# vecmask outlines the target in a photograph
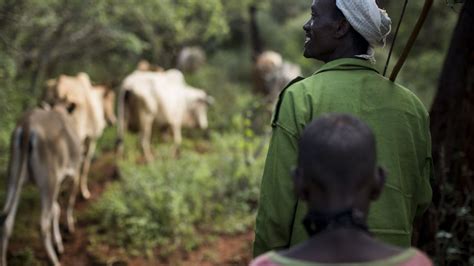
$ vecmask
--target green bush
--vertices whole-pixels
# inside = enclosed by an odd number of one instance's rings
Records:
[[[261,137],[244,138],[239,134],[216,134],[211,135],[210,145],[211,150],[203,154],[190,149],[183,150],[179,159],[164,156],[149,165],[137,165],[129,160],[120,164],[121,180],[110,187],[91,211],[92,217],[99,217],[96,232],[105,232],[102,239],[131,251],[148,251],[157,246],[161,246],[163,251],[171,251],[177,248],[191,249],[201,241],[197,232],[235,232],[247,229],[253,222],[263,161],[263,156],[254,157],[254,154],[265,140]],[[160,154],[171,154],[172,145],[161,145]]]
[[[235,115],[241,115],[242,113],[250,110],[263,101],[262,96],[251,94],[250,71],[250,52],[244,49],[232,51],[222,51],[218,52],[211,57],[207,65],[195,73],[191,75],[186,76],[186,81],[192,85],[204,90],[216,99],[215,105],[210,106],[208,113],[209,127],[213,130],[217,130],[221,132],[235,130],[230,122]]]
[[[22,106],[28,102],[24,92],[20,90],[16,90],[11,87],[11,83],[4,80],[0,82],[0,177],[2,172],[6,169],[9,153],[9,146],[11,134],[15,126],[17,120],[20,116],[22,111]]]

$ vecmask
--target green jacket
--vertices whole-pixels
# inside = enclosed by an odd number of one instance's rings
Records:
[[[423,105],[413,93],[397,84],[391,82],[379,74],[372,64],[361,59],[345,58],[329,62],[313,75],[290,86],[281,93],[272,123],[273,132],[262,178],[260,200],[256,223],[254,249],[254,257],[271,250],[288,248],[307,239],[307,235],[301,222],[306,212],[306,205],[295,198],[290,170],[295,166],[297,155],[297,141],[306,125],[315,118],[324,113],[349,113],[365,121],[376,134],[378,163],[388,172],[386,184],[380,199],[371,205],[368,221],[371,230],[377,238],[392,244],[406,247],[411,245],[412,225],[415,217],[421,215],[431,202],[432,191],[430,185],[430,178],[432,174],[431,141],[429,130],[429,116]]]

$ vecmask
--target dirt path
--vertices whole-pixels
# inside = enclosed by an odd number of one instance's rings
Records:
[[[123,253],[111,247],[94,245],[95,250],[91,251],[90,233],[87,229],[92,223],[84,214],[92,204],[98,200],[109,184],[116,181],[120,176],[112,152],[101,155],[100,160],[94,161],[91,167],[91,178],[89,184],[92,196],[88,202],[79,198],[74,212],[77,219],[76,232],[69,234],[64,229],[62,235],[64,241],[65,251],[60,258],[61,264],[70,266],[97,265],[131,265],[135,266],[146,265],[202,265],[206,266],[215,265],[247,265],[251,258],[251,248],[253,233],[249,231],[241,234],[216,236],[213,241],[207,242],[194,251],[188,253],[176,252],[166,258],[161,258],[156,254],[156,258],[136,257],[123,257]],[[23,265],[27,264],[34,265],[47,265],[47,257],[38,234],[31,234],[17,238],[13,237],[8,250],[10,265]],[[24,254],[27,247],[34,253]],[[62,217],[62,227],[65,228],[64,217]],[[100,253],[100,258],[96,255]]]
[[[248,265],[251,259],[251,254],[253,238],[253,232],[249,231],[247,233],[229,236],[220,236],[216,241],[209,245],[202,246],[196,251],[191,253],[188,258],[181,261],[182,265],[200,265],[204,266],[219,265]]]
[[[93,265],[93,261],[87,249],[90,244],[87,229],[90,223],[84,216],[84,214],[91,205],[98,200],[109,184],[116,181],[119,177],[119,171],[115,163],[114,153],[106,153],[101,156],[100,159],[93,162],[90,169],[91,182],[89,182],[89,186],[91,194],[91,198],[88,200],[79,199],[76,205],[77,229],[73,234],[64,234],[68,236],[65,243],[65,251],[61,258],[61,264],[74,266]]]

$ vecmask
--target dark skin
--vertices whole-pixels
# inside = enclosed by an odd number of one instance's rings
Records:
[[[371,174],[358,177],[354,176],[357,181],[349,184],[339,181],[335,178],[319,178],[315,176],[305,176],[305,166],[299,165],[294,176],[295,194],[302,200],[306,202],[309,210],[321,213],[335,213],[350,208],[354,209],[362,213],[366,223],[370,203],[379,197],[385,182],[385,174],[383,170],[374,166]],[[391,257],[400,253],[403,250],[376,240],[366,232],[358,228],[345,226],[327,229],[315,235],[303,243],[285,251],[279,252],[283,256],[303,261],[323,263],[351,263],[375,261]],[[326,63],[341,58],[353,58],[357,55],[366,53],[368,45],[352,27],[337,8],[335,0],[312,0],[311,17],[303,27],[307,37],[304,47],[304,56],[322,61]],[[367,150],[366,154],[374,151]]]
[[[361,39],[341,13],[337,8],[335,0],[313,0],[311,8],[311,17],[303,27],[306,34],[306,41],[304,45],[304,57],[311,58],[322,61],[326,63],[341,58],[352,58],[356,55],[367,53],[367,43]]]
[[[384,259],[398,254],[403,251],[396,247],[386,244],[375,239],[365,232],[357,228],[345,227],[326,230],[314,236],[307,241],[291,249],[280,253],[283,256],[299,260],[322,263],[349,263],[374,261]],[[353,187],[349,189],[343,186],[335,181],[331,184],[324,184],[325,189],[313,182],[308,181],[309,179],[304,177],[304,171],[300,170],[295,174],[294,179],[295,191],[299,198],[307,202],[309,210],[315,210],[321,212],[336,212],[347,208],[351,206],[363,213],[366,219],[369,210],[370,202],[378,198],[383,188],[385,177],[383,170],[379,168],[374,175],[367,178],[360,187]],[[345,193],[341,193],[343,189]]]

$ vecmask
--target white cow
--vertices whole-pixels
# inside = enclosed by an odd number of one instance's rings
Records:
[[[146,160],[150,161],[154,158],[151,152],[150,141],[152,133],[153,124],[170,126],[172,132],[176,151],[181,143],[182,139],[181,130],[182,126],[195,127],[206,129],[208,125],[207,116],[207,107],[212,101],[212,97],[209,96],[202,90],[190,87],[185,82],[182,73],[178,70],[173,69],[161,73],[142,71],[135,71],[124,80],[121,90],[118,104],[119,116],[119,123],[118,132],[120,144],[125,129],[130,129],[139,132],[140,143]]]
[[[45,99],[48,102],[63,101],[69,104],[75,104],[75,109],[72,115],[76,123],[77,132],[84,147],[84,159],[82,163],[80,183],[82,196],[88,200],[90,194],[87,183],[87,178],[92,157],[95,151],[97,140],[102,134],[107,124],[113,124],[116,119],[113,111],[114,107],[113,103],[115,98],[114,92],[103,87],[98,86],[94,88],[91,83],[89,76],[84,73],[80,73],[75,77],[61,75],[57,80],[49,81]]]
[[[69,232],[74,231],[73,209],[79,186],[79,171],[82,153],[80,140],[73,122],[66,109],[57,106],[50,110],[36,109],[25,114],[17,125],[12,135],[11,142],[10,159],[8,171],[7,193],[5,206],[0,216],[1,234],[0,244],[1,254],[1,265],[6,265],[6,255],[8,243],[12,230],[23,184],[29,180],[34,181],[39,189],[42,209],[40,221],[41,235],[49,258],[54,265],[60,265],[53,246],[53,240],[58,252],[62,253],[64,249],[59,227],[60,206],[57,200],[61,184],[65,178],[73,178],[73,187],[69,197],[67,212],[67,221]]]

